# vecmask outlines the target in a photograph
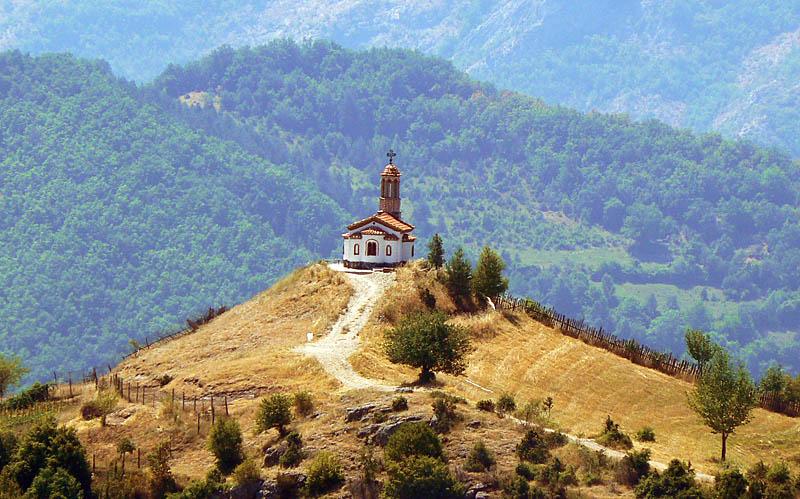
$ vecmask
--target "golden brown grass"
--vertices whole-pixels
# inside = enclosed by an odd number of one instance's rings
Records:
[[[521,314],[496,311],[458,316],[452,321],[467,328],[472,332],[474,349],[465,377],[439,376],[438,380],[472,400],[495,398],[502,392],[514,393],[518,402],[552,396],[555,402],[551,417],[563,428],[575,434],[590,436],[598,434],[608,414],[631,436],[644,426],[654,427],[657,442],[635,446],[651,448],[655,460],[666,462],[676,457],[691,461],[696,468],[711,473],[718,468],[719,438],[708,430],[688,407],[685,395],[693,386],[689,383],[632,363],[608,352],[563,335]],[[769,462],[783,460],[796,470],[800,470],[800,420],[757,409],[752,422],[742,427],[729,441],[729,461],[747,467],[760,460]],[[384,329],[392,326],[389,321],[376,318],[364,329],[362,349],[351,358],[356,369],[366,376],[377,376],[398,383],[414,381],[416,370],[388,363],[380,346]],[[443,290],[439,284],[431,282],[432,276],[417,266],[399,271],[397,288],[386,293],[384,308],[406,310],[417,306],[416,301],[408,298],[420,281],[432,289]],[[473,382],[491,391],[486,391],[465,380]]]

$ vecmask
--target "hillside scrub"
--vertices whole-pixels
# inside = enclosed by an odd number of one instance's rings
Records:
[[[207,444],[208,449],[215,457],[219,469],[224,473],[230,473],[238,465],[243,461],[244,457],[242,446],[243,440],[241,430],[237,421],[228,417],[220,417],[213,425],[209,434]]]
[[[256,428],[258,432],[263,432],[275,427],[282,437],[286,434],[286,427],[292,420],[290,408],[292,403],[291,397],[284,394],[276,393],[266,398],[261,401],[256,418]]]

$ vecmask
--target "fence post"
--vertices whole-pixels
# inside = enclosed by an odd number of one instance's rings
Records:
[[[211,410],[212,426],[215,422],[215,415],[214,402],[214,398],[212,394],[210,401],[211,405]]]
[[[72,381],[71,377],[71,373],[70,371],[68,375],[69,389],[69,395],[71,399],[73,396]]]
[[[224,399],[225,413],[226,417],[229,416],[228,403],[227,396],[225,396]]]
[[[182,399],[182,411],[185,411],[185,392],[182,391],[182,395],[181,393]]]
[[[200,415],[199,411],[196,415],[197,434],[199,435],[200,433]]]

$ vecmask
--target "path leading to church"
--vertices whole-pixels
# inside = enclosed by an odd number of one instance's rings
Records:
[[[316,358],[328,373],[342,383],[344,389],[372,389],[384,391],[393,391],[396,387],[363,377],[354,370],[348,359],[357,350],[359,342],[359,334],[368,321],[376,304],[383,293],[394,281],[395,277],[394,273],[365,273],[361,274],[342,272],[352,285],[354,292],[345,311],[338,319],[327,334],[319,339],[298,347],[297,351]]]

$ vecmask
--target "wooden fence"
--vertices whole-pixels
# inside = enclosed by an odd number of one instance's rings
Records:
[[[552,307],[548,308],[535,301],[503,295],[494,300],[497,308],[515,311],[522,311],[538,322],[558,330],[563,334],[580,340],[590,345],[601,348],[627,359],[636,364],[657,370],[668,375],[692,382],[696,381],[700,373],[698,366],[694,363],[679,359],[672,354],[658,351],[639,343],[632,339],[623,339],[597,328],[589,326],[582,320],[575,320],[555,311]],[[758,403],[762,408],[794,417],[800,416],[800,403],[787,402],[780,397],[761,393]]]
[[[202,325],[207,323],[228,310],[227,306],[223,305],[217,308],[210,307],[206,313],[194,319],[186,319],[187,327],[174,332],[165,334],[156,338],[151,342],[149,337],[145,337],[145,345],[135,343],[134,351],[122,357],[122,361],[136,354],[140,351],[151,347],[160,343],[174,339],[194,332]]]

